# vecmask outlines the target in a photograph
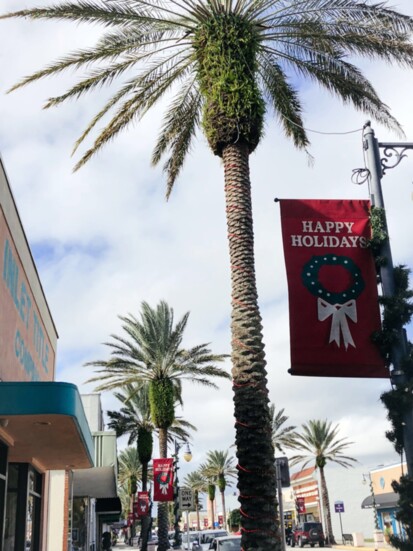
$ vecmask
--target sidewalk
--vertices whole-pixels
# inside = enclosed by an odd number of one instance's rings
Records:
[[[331,546],[332,549],[351,551],[357,550],[360,551],[370,551],[374,550],[381,551],[388,551],[395,548],[391,546],[386,544],[381,544],[379,548],[375,546],[374,542],[364,542],[364,545],[358,547],[349,545],[341,544],[336,544]]]
[[[375,551],[373,550],[382,551],[390,551],[393,547],[385,544],[377,548],[375,547],[374,542],[365,542],[364,546],[360,546],[358,547],[349,545],[339,544],[332,545],[331,547],[327,547],[324,549],[331,549],[343,551]],[[128,545],[123,542],[118,542],[112,549],[112,551],[137,549],[137,547],[133,547]],[[289,550],[293,548],[288,547]]]

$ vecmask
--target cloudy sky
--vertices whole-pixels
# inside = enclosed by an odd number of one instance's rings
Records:
[[[74,159],[70,157],[72,144],[108,94],[103,90],[55,110],[41,110],[44,100],[63,91],[75,77],[72,73],[58,79],[47,80],[8,95],[5,91],[21,77],[72,49],[92,43],[99,34],[97,27],[7,20],[0,22],[0,150],[58,331],[57,380],[75,382],[84,393],[94,390],[83,383],[93,372],[82,365],[87,361],[108,358],[108,349],[102,344],[110,334],[121,334],[119,315],[138,314],[142,300],[154,306],[163,298],[173,307],[177,318],[191,311],[185,343],[188,347],[206,341],[217,354],[230,352],[229,316],[230,312],[229,258],[227,248],[222,165],[210,152],[200,134],[169,202],[165,202],[165,180],[160,169],[150,167],[150,155],[162,116],[160,108],[108,146],[85,167],[73,175]],[[367,117],[329,97],[314,85],[304,84],[300,87],[305,108],[305,125],[310,134],[314,166],[286,140],[275,122],[268,119],[264,141],[251,158],[255,228],[257,282],[263,319],[271,401],[284,410],[295,426],[312,419],[328,419],[340,425],[340,434],[354,442],[349,451],[367,469],[397,460],[383,434],[387,427],[386,414],[378,398],[390,385],[384,380],[298,378],[289,376],[289,343],[287,296],[278,207],[273,198],[368,198],[368,188],[351,183],[352,169],[364,166],[361,129]],[[234,439],[231,385],[227,383],[214,393],[195,386],[185,386],[183,415],[199,428],[192,441],[195,467],[210,449],[227,449]],[[394,261],[413,267],[412,229],[412,194],[413,152],[383,180]],[[363,60],[359,63],[403,126],[407,141],[413,140],[413,113],[412,106],[413,72]],[[33,0],[2,0],[1,12],[37,5]],[[397,141],[401,139],[375,123],[376,134],[381,141]],[[391,5],[413,16],[412,0],[394,0]],[[104,409],[116,407],[116,401],[108,394],[102,396]]]

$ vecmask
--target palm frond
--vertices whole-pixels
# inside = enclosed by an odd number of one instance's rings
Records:
[[[99,25],[108,29],[93,47],[71,53],[16,83],[12,90],[71,68],[77,70],[87,68],[87,73],[64,93],[49,100],[45,107],[58,105],[71,98],[77,99],[101,86],[111,86],[118,81],[120,85],[111,98],[99,109],[75,143],[74,152],[104,117],[110,117],[75,166],[75,171],[94,156],[101,148],[157,105],[160,99],[172,93],[176,96],[169,105],[153,155],[152,162],[157,163],[164,154],[169,153],[164,167],[167,177],[167,198],[181,170],[200,122],[201,109],[206,103],[207,90],[198,90],[203,55],[199,55],[197,38],[209,25],[227,18],[227,24],[237,21],[249,27],[259,45],[255,55],[246,63],[248,57],[242,37],[234,51],[251,75],[251,85],[259,84],[261,90],[287,135],[297,147],[304,148],[309,144],[304,128],[303,113],[297,90],[291,83],[294,75],[316,82],[347,104],[352,105],[394,131],[401,133],[401,128],[370,83],[355,66],[346,61],[347,56],[361,56],[413,68],[412,18],[388,7],[386,3],[362,0],[121,0],[112,3],[101,0],[71,0],[49,6],[17,11],[3,15],[0,19],[17,18],[62,20]]]
[[[305,148],[310,144],[304,127],[304,123],[301,116],[302,108],[298,98],[298,94],[288,82],[286,75],[274,57],[270,55],[263,54],[260,60],[260,66],[259,71],[263,84],[264,89],[267,91],[269,102],[272,106],[276,115],[278,116],[287,136],[292,138],[295,146],[299,148]]]

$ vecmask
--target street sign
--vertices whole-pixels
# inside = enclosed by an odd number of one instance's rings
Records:
[[[194,509],[194,504],[193,493],[191,489],[189,488],[179,488],[179,504],[180,510],[185,511],[189,511]]]
[[[344,506],[344,502],[342,501],[336,501],[334,504],[336,514],[337,513],[344,513],[345,511]]]

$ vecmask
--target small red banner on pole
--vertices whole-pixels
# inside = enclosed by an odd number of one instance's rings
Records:
[[[134,513],[135,519],[140,518],[147,516],[148,516],[149,512],[149,493],[146,491],[141,491],[143,492],[138,492],[137,500],[134,504]]]
[[[173,501],[173,462],[173,458],[168,458],[164,459],[154,459],[153,462],[154,497],[154,501]]]
[[[380,317],[375,266],[371,251],[368,246],[371,232],[369,214],[370,202],[363,200],[280,200],[283,239],[289,294],[291,356],[291,374],[332,377],[374,377],[383,378],[389,375],[378,349],[371,339],[373,332],[380,330]]]
[[[297,512],[300,514],[302,514],[306,513],[305,498],[303,497],[298,497],[296,500],[296,506]]]

